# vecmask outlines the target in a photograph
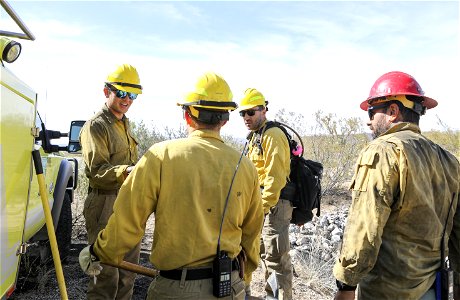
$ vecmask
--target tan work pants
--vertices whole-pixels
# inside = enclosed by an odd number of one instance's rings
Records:
[[[293,209],[292,203],[288,200],[280,199],[277,204],[273,207],[265,218],[261,239],[261,252],[262,264],[266,280],[273,273],[275,273],[279,289],[277,299],[292,300],[292,289],[293,269],[290,254],[289,227]],[[265,288],[268,296],[276,297],[267,281]]]
[[[102,265],[103,268],[100,274],[98,275],[96,285],[91,278],[89,283],[87,295],[87,299],[131,299],[133,292],[134,281],[137,274],[131,272],[105,265]],[[109,195],[101,194],[96,190],[89,193],[86,199],[83,213],[85,218],[89,244],[94,243],[97,238],[98,233],[106,226],[109,218],[113,211],[113,205],[116,198],[116,194]],[[124,260],[133,263],[138,263],[140,254],[140,243],[126,254]]]
[[[239,271],[232,271],[231,277],[232,283],[232,293],[229,297],[217,298],[213,295],[213,290],[212,279],[194,280],[173,280],[158,276],[153,280],[148,289],[147,300],[178,299],[197,300],[220,299],[229,300],[233,299],[238,300],[245,300],[244,281],[239,276]],[[185,268],[182,272],[186,272]],[[186,275],[183,274],[184,279]]]

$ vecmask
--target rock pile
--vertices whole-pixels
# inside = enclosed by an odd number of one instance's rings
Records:
[[[312,221],[301,226],[291,225],[289,230],[290,234],[291,252],[291,256],[295,260],[298,256],[311,255],[323,261],[328,261],[335,257],[340,246],[340,243],[342,239],[345,222],[347,216],[347,212],[336,212],[338,213],[328,214],[318,217],[314,216]]]

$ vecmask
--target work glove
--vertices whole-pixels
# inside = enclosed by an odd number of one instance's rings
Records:
[[[79,262],[82,269],[87,275],[94,276],[94,277],[100,274],[102,267],[98,258],[94,253],[93,250],[93,245],[89,245],[82,250],[79,255]]]

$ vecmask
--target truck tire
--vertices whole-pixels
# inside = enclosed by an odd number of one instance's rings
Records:
[[[60,215],[56,232],[56,237],[60,255],[61,261],[65,262],[70,251],[72,230],[72,220],[71,201],[69,193],[66,192],[64,197]]]
[[[19,290],[27,290],[31,288],[35,288],[40,284],[47,283],[46,276],[48,270],[54,268],[52,254],[49,240],[45,240],[37,242],[37,245],[31,245],[26,254],[21,256],[18,280]],[[72,226],[72,222],[71,201],[70,194],[66,192],[63,201],[60,215],[56,232],[55,233],[60,255],[61,262],[65,263],[70,253]]]

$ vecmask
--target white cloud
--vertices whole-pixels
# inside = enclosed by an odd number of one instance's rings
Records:
[[[276,111],[282,108],[304,114],[309,119],[316,110],[322,110],[346,117],[359,116],[365,120],[367,114],[359,109],[359,103],[365,99],[374,81],[383,73],[394,70],[404,71],[414,76],[428,95],[439,100],[439,106],[422,118],[422,130],[436,128],[437,114],[450,126],[459,128],[456,115],[459,105],[457,89],[460,65],[457,43],[448,39],[454,36],[458,38],[458,28],[451,28],[456,21],[435,19],[440,24],[437,30],[426,33],[421,21],[417,21],[416,45],[429,45],[434,40],[440,48],[431,47],[411,52],[415,37],[403,33],[404,23],[393,28],[392,34],[382,35],[382,27],[404,19],[365,16],[373,11],[372,7],[360,12],[353,12],[352,21],[362,26],[346,27],[351,14],[348,10],[338,15],[344,19],[340,22],[327,18],[285,18],[282,14],[263,17],[265,21],[276,22],[276,30],[258,30],[259,34],[239,38],[202,35],[196,38],[190,35],[180,39],[160,35],[158,30],[150,30],[148,20],[143,30],[115,36],[104,35],[106,23],[81,23],[74,20],[36,19],[29,26],[37,36],[36,42],[24,42],[23,56],[10,67],[21,77],[39,92],[39,108],[52,128],[66,131],[72,119],[88,119],[105,102],[102,91],[103,83],[107,75],[117,64],[127,62],[137,67],[144,90],[128,112],[128,116],[137,121],[153,122],[158,126],[166,125],[176,127],[183,122],[180,109],[175,105],[192,86],[201,73],[211,70],[221,74],[229,83],[238,102],[247,87],[258,88],[270,102],[269,117],[274,117]],[[212,22],[211,16],[197,7],[199,3],[162,4],[140,3],[139,19],[144,14],[151,16],[153,7],[158,18],[164,18],[184,24],[193,19]],[[224,132],[244,136],[246,131],[240,118],[235,112]],[[372,39],[384,39],[385,49],[373,47]],[[442,36],[431,36],[442,30]]]

